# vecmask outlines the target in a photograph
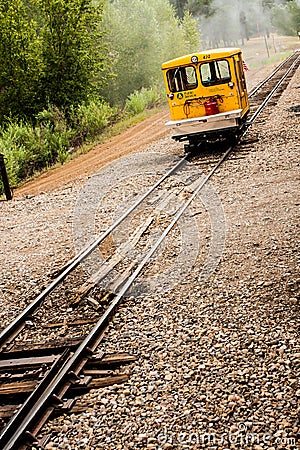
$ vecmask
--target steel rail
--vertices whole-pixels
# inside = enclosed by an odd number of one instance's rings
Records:
[[[260,113],[265,107],[279,87],[289,74],[294,68],[294,66],[296,66],[300,59],[300,54],[297,58],[285,73],[276,84],[255,112],[247,123],[246,126],[248,127],[252,125],[257,117]]]
[[[56,376],[39,398],[28,413],[19,424],[17,429],[9,439],[5,441],[5,437],[6,427],[2,435],[3,450],[12,450],[15,444],[20,441],[25,431],[31,426],[33,422],[61,385],[66,377],[80,362],[80,358],[82,358],[82,354],[92,347],[95,340],[99,340],[99,334],[107,326],[109,319],[121,302],[125,294],[134,282],[145,266],[172,229],[204,186],[232,151],[234,147],[230,146],[227,150],[205,178],[198,186],[187,202],[181,208],[167,228],[164,231],[139,264],[115,297],[97,323],[89,334],[79,346],[70,358],[59,371]],[[267,104],[270,99],[298,61],[299,57],[293,64],[271,92],[263,102],[257,113],[252,117],[250,125],[252,125],[254,121]]]
[[[32,424],[38,415],[39,417],[44,406],[48,404],[70,372],[74,371],[74,369],[79,363],[83,353],[85,353],[87,349],[92,347],[95,340],[98,336],[106,327],[110,318],[121,302],[125,294],[163,241],[197,195],[204,186],[233,149],[231,146],[222,156],[214,167],[196,189],[189,199],[178,212],[172,221],[142,260],[124,285],[120,290],[89,334],[79,346],[70,358],[60,370],[52,381],[34,404],[32,408],[16,427],[16,424],[12,422],[12,426],[10,428],[10,422],[7,426],[0,437],[0,442],[2,450],[11,450],[15,444],[21,440],[24,434]],[[16,429],[10,437],[11,428],[16,428]]]
[[[106,237],[122,222],[167,178],[172,174],[186,161],[190,154],[188,153],[141,197],[116,221],[101,235],[79,253],[72,258],[64,267],[65,269],[56,277],[54,281],[37,296],[34,301],[29,304],[4,330],[0,332],[0,347],[3,345],[10,335],[12,333],[16,330],[25,317],[34,312],[34,311],[47,296],[81,263]],[[265,80],[259,85],[255,91],[249,95],[252,95],[264,84],[277,73],[277,72],[287,61],[293,57],[292,54],[287,60],[283,61],[277,69]],[[250,126],[252,119],[246,125]]]
[[[40,304],[76,267],[122,222],[166,179],[178,170],[187,160],[191,153],[188,153],[182,158],[166,173],[143,195],[118,219],[103,233],[94,240],[91,244],[78,254],[65,265],[65,269],[56,277],[54,281],[47,286],[4,330],[0,334],[0,348],[10,336],[19,326],[24,320],[25,317],[33,313]]]
[[[24,417],[31,411],[31,407],[32,403],[38,399],[41,394],[53,380],[53,378],[68,357],[70,353],[70,349],[66,348],[62,354],[58,356],[44,377],[27,399],[14,415],[9,422],[4,430],[1,431],[0,436],[0,447],[2,450],[5,440],[8,431],[18,427]],[[7,448],[13,448],[12,446]]]
[[[296,56],[294,55],[299,51],[296,51],[293,53],[286,59],[279,64],[269,76],[268,76],[254,88],[250,92],[248,97],[250,98],[266,84],[270,79],[274,77],[275,74],[280,70],[281,70],[284,65]]]

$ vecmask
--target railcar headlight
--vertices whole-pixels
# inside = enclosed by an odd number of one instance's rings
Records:
[[[234,87],[234,82],[229,82],[228,85],[231,89],[232,88]]]
[[[174,94],[172,92],[171,94],[167,94],[168,97],[172,100],[174,98]]]

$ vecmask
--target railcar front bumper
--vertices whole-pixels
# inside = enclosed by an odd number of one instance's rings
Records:
[[[190,135],[206,134],[207,133],[230,129],[238,128],[240,124],[240,120],[242,116],[242,109],[237,109],[239,110],[235,110],[214,115],[209,115],[198,117],[180,120],[173,121],[169,121],[165,124],[167,128],[171,130],[173,134],[171,135],[175,139],[179,139],[181,140],[188,139]]]

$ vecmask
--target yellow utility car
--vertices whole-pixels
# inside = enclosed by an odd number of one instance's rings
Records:
[[[165,125],[172,130],[172,138],[179,141],[189,141],[189,148],[197,146],[204,141],[211,141],[235,137],[241,129],[246,120],[249,109],[249,104],[245,76],[243,59],[241,49],[237,48],[223,48],[194,53],[171,60],[162,64],[164,78],[171,118]]]

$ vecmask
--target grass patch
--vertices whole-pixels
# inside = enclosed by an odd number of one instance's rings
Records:
[[[250,61],[250,57],[249,60],[249,64],[251,67],[251,69],[258,69],[267,66],[274,65],[281,62],[285,59],[289,57],[292,53],[291,51],[285,51],[287,52],[278,53],[274,54],[269,57],[263,58],[257,61]]]

